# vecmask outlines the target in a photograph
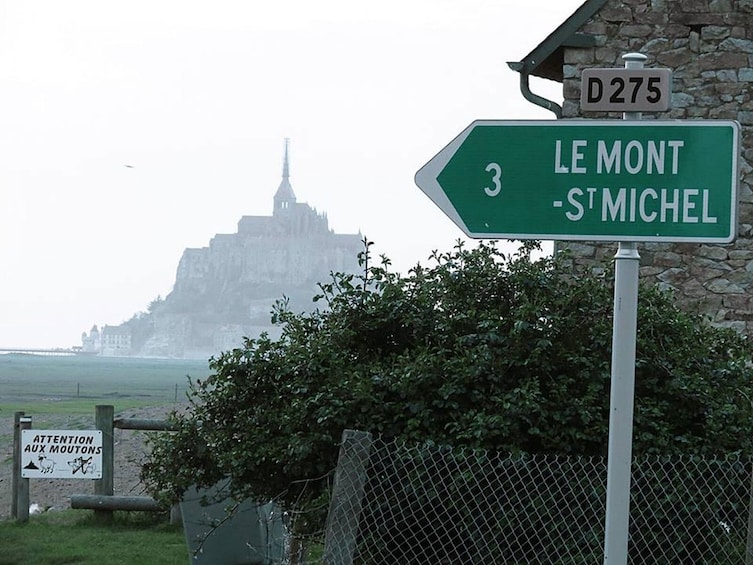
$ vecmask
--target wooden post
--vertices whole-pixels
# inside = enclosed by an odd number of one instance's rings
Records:
[[[20,416],[18,428],[19,432],[18,457],[16,467],[18,468],[19,478],[17,485],[17,490],[14,494],[16,498],[16,507],[17,521],[23,523],[28,522],[29,518],[30,495],[29,486],[29,479],[20,478],[21,471],[20,467],[21,455],[21,438],[23,430],[31,429],[32,423],[31,417],[24,416]]]
[[[18,516],[18,488],[21,477],[21,443],[20,418],[26,414],[22,411],[18,411],[14,413],[13,442],[13,461],[11,491],[12,492],[11,509],[11,518],[16,519]]]
[[[113,431],[114,407],[111,405],[97,405],[95,408],[95,427],[102,432],[102,478],[94,481],[94,490],[96,495],[112,496],[114,493],[114,440]],[[112,522],[113,518],[113,511],[110,509],[100,509],[94,511],[96,521],[103,524],[108,524]]]

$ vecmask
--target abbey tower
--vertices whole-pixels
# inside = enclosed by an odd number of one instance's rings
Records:
[[[281,329],[271,325],[270,316],[274,302],[285,297],[295,313],[314,309],[313,297],[318,291],[317,283],[330,281],[330,272],[359,273],[358,255],[363,249],[361,234],[338,234],[329,228],[327,216],[305,203],[298,202],[291,184],[288,145],[286,139],[281,182],[273,196],[272,216],[241,216],[236,233],[215,235],[206,247],[185,249],[178,265],[173,291],[162,301],[155,301],[147,314],[136,317],[122,325],[130,328],[132,335],[131,355],[144,356],[207,358],[243,344],[243,337],[256,337],[264,331],[275,337]]]

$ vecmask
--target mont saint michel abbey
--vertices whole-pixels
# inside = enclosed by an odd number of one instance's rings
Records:
[[[242,345],[243,337],[256,337],[264,332],[275,338],[281,330],[269,322],[274,301],[287,297],[292,311],[309,311],[314,307],[313,296],[318,292],[317,283],[330,281],[330,272],[359,273],[358,253],[363,250],[362,234],[337,234],[329,228],[327,216],[305,203],[298,202],[290,182],[288,151],[286,140],[281,183],[274,194],[272,216],[244,216],[239,220],[236,233],[215,235],[207,247],[185,249],[178,266],[173,291],[163,300],[155,300],[146,312],[135,315],[132,319],[117,326],[94,327],[82,336],[82,349],[104,355],[116,355],[205,358]]]

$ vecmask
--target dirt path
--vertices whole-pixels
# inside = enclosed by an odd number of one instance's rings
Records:
[[[114,462],[114,495],[146,495],[143,484],[139,481],[140,467],[146,452],[146,439],[149,434],[162,432],[150,432],[114,429]],[[30,479],[30,502],[37,505],[43,510],[65,509],[70,508],[70,497],[74,494],[94,494],[94,481],[84,479],[76,480],[54,479]],[[13,415],[0,417],[0,521],[10,517],[12,494],[12,441]],[[116,418],[164,419],[174,407],[174,405],[117,411]],[[88,422],[81,422],[87,418],[63,416],[47,418],[49,423],[44,429],[94,429],[93,414]]]

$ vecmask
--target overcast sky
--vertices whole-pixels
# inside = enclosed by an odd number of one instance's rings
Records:
[[[67,347],[80,344],[80,335],[94,324],[119,324],[171,291],[178,263],[185,247],[205,247],[216,233],[234,233],[241,215],[271,215],[272,197],[280,181],[284,138],[290,138],[290,179],[298,200],[328,214],[331,229],[341,233],[362,233],[402,271],[427,259],[433,249],[449,251],[462,232],[413,184],[414,173],[474,119],[552,119],[554,115],[522,99],[518,77],[505,63],[523,58],[582,3],[578,0],[316,0],[217,0],[200,2],[187,0],[0,0],[0,347]],[[561,102],[561,84],[535,79],[532,90]]]

